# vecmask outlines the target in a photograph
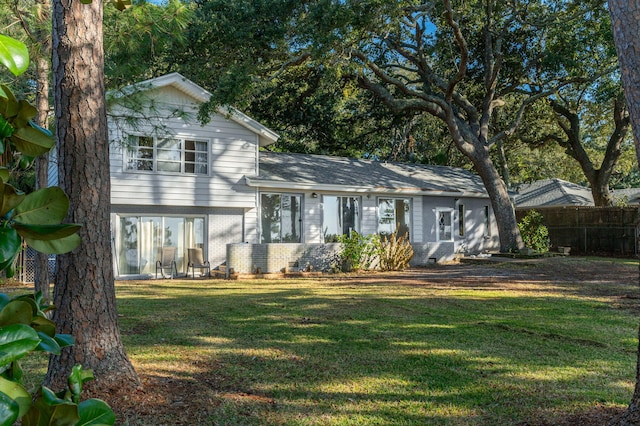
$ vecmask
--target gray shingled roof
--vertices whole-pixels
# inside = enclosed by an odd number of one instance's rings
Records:
[[[640,204],[640,188],[626,188],[624,189],[620,189],[612,190],[611,193],[615,203],[633,204],[634,205]]]
[[[292,191],[296,186],[321,189],[325,186],[343,186],[346,191],[356,189],[374,191],[405,191],[409,193],[440,192],[450,192],[478,196],[486,196],[484,185],[477,175],[462,169],[449,167],[398,163],[387,163],[369,160],[318,155],[260,152],[260,168],[259,177],[247,179],[253,186],[265,186],[288,183],[292,184]]]
[[[592,194],[590,189],[576,184],[559,179],[546,179],[523,185],[514,199],[517,207],[565,206],[594,206]]]

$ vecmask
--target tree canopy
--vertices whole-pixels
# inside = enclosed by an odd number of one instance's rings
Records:
[[[304,129],[317,148],[325,143],[339,153],[344,152],[340,134],[312,133],[345,118],[359,118],[351,134],[364,135],[373,122],[393,131],[377,134],[387,145],[411,123],[418,123],[446,129],[446,136],[481,176],[490,194],[501,232],[503,250],[520,245],[513,209],[496,165],[495,147],[507,145],[525,119],[527,109],[573,84],[593,81],[611,61],[611,50],[601,49],[602,27],[583,24],[598,21],[607,14],[603,1],[522,1],[508,2],[486,1],[427,3],[412,1],[395,2],[382,0],[297,2],[264,0],[233,2],[204,0],[197,3],[196,24],[190,27],[188,49],[183,52],[180,71],[211,90],[214,96],[210,105],[203,110],[202,119],[218,104],[244,104],[277,120],[289,119],[296,131]],[[364,155],[373,153],[372,145],[355,140],[349,144]],[[324,98],[338,111],[322,107]],[[280,117],[273,111],[286,111],[288,117]]]

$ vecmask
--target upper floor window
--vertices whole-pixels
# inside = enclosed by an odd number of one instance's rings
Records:
[[[339,235],[348,235],[353,231],[360,232],[360,206],[359,197],[335,196],[329,196],[325,195],[323,198],[323,230],[324,242],[336,242]]]
[[[127,170],[151,171],[207,175],[209,160],[209,143],[205,141],[179,138],[162,138],[147,136],[140,136],[130,135],[129,140],[129,148],[127,152],[127,161],[126,166]]]
[[[410,199],[396,198],[380,198],[378,201],[378,232],[383,236],[388,236],[397,231],[397,237],[407,236],[405,237],[410,238],[411,220],[411,203]]]

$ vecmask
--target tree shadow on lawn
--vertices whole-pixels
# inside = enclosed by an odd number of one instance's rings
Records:
[[[122,424],[257,424],[328,424],[351,420],[351,424],[430,424],[469,425],[516,424],[525,425],[602,424],[602,416],[614,415],[620,406],[589,403],[605,395],[622,395],[627,391],[618,389],[622,377],[609,377],[610,371],[597,371],[600,365],[616,370],[628,366],[628,381],[633,377],[633,353],[624,353],[623,344],[608,337],[577,338],[562,330],[551,331],[534,323],[548,316],[561,323],[570,324],[594,305],[589,301],[565,301],[558,295],[557,303],[569,303],[561,309],[549,309],[550,298],[531,297],[506,309],[500,298],[438,296],[439,281],[386,277],[384,282],[374,280],[324,281],[318,286],[340,287],[339,295],[323,295],[322,290],[307,287],[282,289],[282,285],[257,284],[254,293],[234,293],[239,287],[224,281],[193,284],[162,283],[120,292],[119,300],[123,338],[146,387],[135,395],[109,396]],[[437,268],[451,288],[461,288],[460,279],[474,276],[472,286],[483,286],[477,279],[480,272],[489,277],[499,277],[491,271],[465,268]],[[538,377],[537,371],[572,368],[591,363],[595,365],[587,372],[553,380]],[[145,364],[143,355],[150,349],[166,355],[177,354],[169,363]],[[393,286],[393,293],[382,298],[372,285]],[[411,286],[434,287],[436,293],[416,295]],[[602,388],[592,395],[573,395],[574,388],[588,394],[585,384]],[[565,282],[563,291],[580,293],[580,284]],[[579,407],[565,415],[562,411],[576,400]],[[178,297],[153,297],[164,292],[173,294],[177,289]],[[145,298],[143,302],[126,296],[136,293]],[[617,353],[617,360],[608,364],[612,352]],[[541,274],[525,284],[540,281]]]

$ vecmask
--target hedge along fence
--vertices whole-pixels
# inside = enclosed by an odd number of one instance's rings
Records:
[[[516,209],[516,215],[519,222],[530,210],[536,210],[544,216],[543,223],[548,228],[552,249],[560,247],[571,247],[571,254],[597,254],[631,256],[638,254],[638,221],[640,217],[638,207],[599,207],[576,206],[572,207],[552,207],[520,208]]]

